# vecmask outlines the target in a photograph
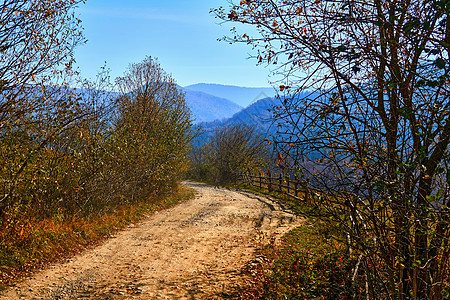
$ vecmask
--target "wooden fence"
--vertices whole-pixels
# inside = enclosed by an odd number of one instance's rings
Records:
[[[270,192],[277,192],[282,193],[297,200],[304,201],[308,200],[311,192],[307,187],[307,184],[303,181],[292,179],[288,177],[284,177],[280,174],[273,174],[269,173],[268,175],[264,174],[259,175],[245,174],[241,174],[241,180],[248,184],[258,188],[261,190],[266,190]]]

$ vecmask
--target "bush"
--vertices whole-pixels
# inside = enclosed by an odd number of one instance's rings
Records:
[[[258,134],[255,127],[240,125],[217,128],[210,142],[205,144],[203,147],[194,149],[190,152],[191,169],[189,175],[194,179],[208,181],[215,184],[224,185],[235,183],[243,172],[259,173],[268,163],[269,159],[269,153],[268,148],[264,145],[264,141],[262,135]]]

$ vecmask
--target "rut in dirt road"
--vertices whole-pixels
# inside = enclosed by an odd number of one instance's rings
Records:
[[[246,192],[218,188],[204,184],[187,181],[183,184],[198,191],[196,198],[180,204],[173,208],[153,214],[143,221],[120,232],[100,246],[73,258],[65,263],[55,265],[37,274],[32,278],[16,285],[3,293],[0,299],[199,299],[224,299],[241,281],[240,270],[253,258],[255,249],[261,239],[268,240],[281,235],[301,223],[300,219],[269,198]]]

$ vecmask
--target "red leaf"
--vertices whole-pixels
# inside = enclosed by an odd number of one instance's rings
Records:
[[[279,162],[282,162],[283,161],[283,157],[279,152],[278,154],[278,158]]]

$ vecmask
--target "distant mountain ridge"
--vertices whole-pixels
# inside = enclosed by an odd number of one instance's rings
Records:
[[[246,107],[252,103],[262,99],[270,97],[274,97],[276,93],[275,89],[271,87],[246,87],[227,85],[216,84],[198,83],[199,84],[190,85],[183,88],[186,90],[197,91],[213,95],[220,98],[224,98],[229,100],[243,107]]]
[[[258,132],[267,137],[271,135],[275,135],[284,130],[289,126],[286,122],[274,120],[274,114],[278,107],[283,106],[283,100],[277,97],[269,97],[257,101],[240,111],[236,113],[230,118],[223,120],[216,120],[212,122],[206,122],[198,124],[202,130],[203,134],[196,139],[195,144],[200,145],[207,141],[213,136],[216,129],[227,126],[240,125],[245,125],[254,126]],[[300,92],[296,97],[297,101],[306,97],[312,96],[313,98],[318,96],[308,91]]]
[[[221,98],[202,92],[198,91],[194,91],[183,89],[186,94],[185,96],[186,102],[192,113],[194,121],[194,123],[209,122],[216,120],[221,120],[229,118],[235,114],[243,109],[243,107],[227,99]]]
[[[273,126],[273,118],[272,120],[274,106],[279,106],[281,103],[278,98],[266,98],[257,101],[240,111],[236,113],[230,118],[222,120],[217,120],[210,122],[204,122],[199,124],[202,131],[202,133],[194,142],[195,145],[201,145],[209,140],[213,136],[216,129],[227,126],[240,125],[245,125],[254,126],[258,132],[266,136],[267,136],[276,132],[276,126]]]

